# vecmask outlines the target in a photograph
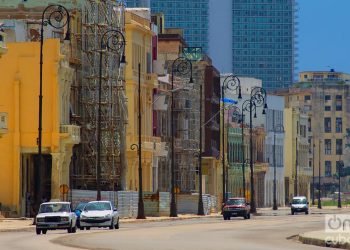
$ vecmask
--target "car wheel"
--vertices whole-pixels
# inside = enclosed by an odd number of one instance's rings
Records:
[[[227,218],[229,221],[231,217],[229,216]]]
[[[115,229],[119,229],[119,219],[118,217],[117,222],[115,226]]]
[[[291,211],[291,214],[294,215],[294,211]]]
[[[226,220],[227,220],[227,218],[224,214],[223,216],[223,219]]]
[[[248,213],[247,218],[248,219],[250,219],[251,215],[250,217],[250,213]]]
[[[72,233],[76,233],[77,228],[76,224],[72,229]]]
[[[43,229],[42,232],[44,234],[48,233],[47,232],[47,229]]]
[[[306,212],[305,210],[305,215],[308,215],[309,214],[308,209]]]
[[[36,229],[36,234],[39,235],[41,234],[41,230],[40,229]]]
[[[111,224],[109,227],[110,230],[114,229],[114,221],[112,217]]]

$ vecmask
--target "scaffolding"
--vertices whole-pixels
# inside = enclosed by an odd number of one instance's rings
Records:
[[[81,144],[74,148],[73,157],[73,168],[72,183],[74,188],[96,189],[97,153],[97,132],[99,84],[99,70],[102,66],[101,119],[101,186],[102,190],[120,190],[124,188],[125,184],[125,171],[126,167],[125,152],[125,132],[127,121],[127,108],[125,90],[124,71],[120,64],[121,57],[123,52],[117,53],[100,48],[102,34],[108,30],[113,29],[125,32],[124,17],[124,5],[116,1],[106,0],[87,0],[83,2],[81,12],[81,34],[77,34],[77,44],[81,43],[81,55],[76,57],[81,59],[81,70],[77,70],[77,80],[75,85],[72,90],[74,96],[72,101],[74,108],[72,118],[75,122],[81,126]],[[100,65],[99,59],[100,53],[103,53],[102,65]]]

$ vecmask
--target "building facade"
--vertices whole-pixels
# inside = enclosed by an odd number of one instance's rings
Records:
[[[232,70],[236,75],[254,77],[262,79],[264,88],[268,90],[283,88],[287,88],[293,83],[295,63],[295,18],[296,5],[295,0],[281,1],[247,0],[245,1],[235,0],[232,3],[232,41],[233,61]]]
[[[150,7],[152,14],[163,13],[165,18],[165,28],[178,28],[183,29],[184,34],[184,38],[190,47],[201,47],[204,53],[208,53],[208,43],[209,15],[208,11],[209,5],[209,0],[188,1],[186,0],[150,0],[146,1],[142,0],[126,0],[126,7]]]
[[[284,206],[285,204],[284,192],[285,188],[284,181],[285,172],[284,165],[284,133],[285,135],[284,126],[284,98],[279,96],[267,95],[268,103],[268,108],[266,111],[266,119],[265,123],[266,135],[266,141],[265,160],[269,163],[269,167],[267,172],[265,176],[265,206],[273,207],[274,177],[275,179],[274,172],[276,167],[276,196],[277,206]]]
[[[68,49],[68,44],[62,45],[58,39],[46,39],[43,52],[45,60],[43,66],[43,82],[42,151],[42,163],[40,169],[38,165],[38,148],[37,144],[38,128],[38,115],[39,73],[40,43],[34,42],[8,43],[8,52],[0,60],[0,72],[2,76],[2,90],[0,94],[0,100],[1,127],[6,129],[6,134],[0,139],[0,166],[2,173],[0,180],[1,185],[0,198],[2,205],[2,211],[7,211],[9,216],[34,216],[40,204],[44,200],[56,199],[67,200],[67,195],[63,196],[59,189],[64,185],[70,187],[70,164],[74,145],[80,143],[80,127],[69,123],[69,103],[70,89],[73,79],[73,69],[69,67],[68,58],[64,56]]]

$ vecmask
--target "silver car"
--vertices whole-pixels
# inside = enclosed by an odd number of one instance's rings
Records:
[[[88,231],[92,227],[107,227],[110,229],[119,229],[119,215],[116,208],[114,207],[110,201],[93,201],[86,204],[80,216],[80,228],[82,231],[85,227]]]
[[[291,214],[293,215],[297,212],[305,212],[303,213],[308,214],[309,212],[309,202],[308,202],[306,197],[304,196],[295,196],[297,197],[293,197],[291,204],[290,202],[291,210]]]
[[[70,233],[76,233],[76,214],[72,211],[70,202],[47,202],[41,204],[38,213],[36,217],[36,234],[42,234],[40,233],[46,234],[47,230],[66,229]]]

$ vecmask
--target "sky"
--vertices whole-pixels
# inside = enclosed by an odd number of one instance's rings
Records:
[[[297,40],[298,54],[297,72],[311,70],[328,70],[332,68],[340,72],[350,73],[350,0],[298,0],[299,6],[298,17],[298,36]]]

